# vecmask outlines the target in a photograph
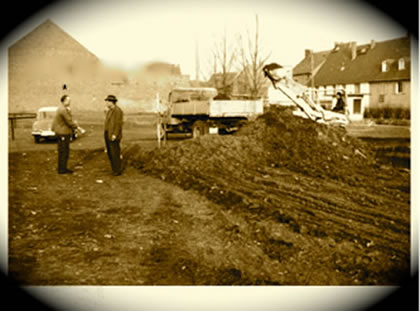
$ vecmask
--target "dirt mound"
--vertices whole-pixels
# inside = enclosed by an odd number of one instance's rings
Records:
[[[187,189],[193,189],[219,205],[223,209],[244,221],[236,235],[248,243],[256,243],[262,253],[258,258],[265,263],[269,262],[297,276],[310,267],[317,267],[317,274],[294,280],[283,280],[281,276],[269,279],[274,282],[293,284],[395,284],[409,269],[409,226],[410,202],[409,173],[390,167],[383,168],[375,162],[375,155],[366,144],[347,135],[345,128],[333,127],[294,117],[289,109],[272,108],[254,121],[246,124],[233,136],[206,136],[193,140],[187,140],[148,152],[143,151],[140,145],[132,145],[126,149],[125,156],[131,164],[143,172]]]
[[[256,120],[245,125],[239,132],[232,136],[208,136],[195,140],[187,141],[145,154],[136,145],[128,148],[127,153],[133,164],[147,172],[158,173],[162,178],[179,179],[182,183],[186,182],[179,174],[205,175],[209,173],[224,174],[228,171],[261,170],[268,168],[284,168],[310,176],[315,177],[331,178],[351,183],[358,182],[352,176],[354,172],[374,163],[374,157],[365,144],[347,135],[345,129],[338,127],[332,127],[293,116],[291,110],[276,107],[271,109]]]

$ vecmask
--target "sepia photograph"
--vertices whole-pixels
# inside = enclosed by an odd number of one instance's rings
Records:
[[[81,287],[102,288],[107,286],[136,288],[163,287],[166,292],[179,288],[251,288],[350,287],[361,292],[368,288],[385,289],[401,287],[418,271],[418,219],[412,205],[411,165],[413,105],[417,104],[418,42],[414,33],[378,9],[363,1],[143,1],[91,1],[55,1],[17,26],[1,43],[6,95],[4,125],[4,150],[7,174],[5,181],[5,274],[19,286],[41,288]],[[287,310],[307,310],[302,301]],[[363,308],[341,305],[338,310],[358,310]]]

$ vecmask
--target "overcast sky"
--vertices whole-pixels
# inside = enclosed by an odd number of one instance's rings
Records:
[[[39,13],[19,29],[16,38],[28,31],[47,18],[51,19],[101,59],[106,64],[127,69],[132,69],[145,62],[156,60],[179,64],[183,73],[195,78],[195,40],[198,40],[201,72],[205,75],[210,69],[211,50],[215,38],[220,37],[225,28],[229,36],[240,32],[244,36],[255,30],[255,13],[259,16],[262,45],[264,53],[271,53],[270,61],[275,61],[283,65],[294,66],[301,60],[307,47],[316,51],[331,49],[336,41],[341,42],[356,41],[360,43],[366,43],[373,39],[380,41],[406,35],[406,30],[400,27],[377,10],[357,1],[334,0],[282,0],[278,1],[258,0],[232,1],[228,0],[196,1],[189,0],[175,1],[164,0],[146,1],[73,1],[58,3]]]

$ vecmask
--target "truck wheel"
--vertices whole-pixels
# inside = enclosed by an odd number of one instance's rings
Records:
[[[200,136],[201,136],[200,129],[198,122],[195,122],[192,127],[192,138],[195,139]]]
[[[40,141],[40,136],[36,135],[34,137],[33,135],[35,143],[39,143]]]
[[[239,129],[246,125],[248,122],[247,120],[239,120],[236,125],[237,128]]]
[[[192,130],[192,135],[193,139],[197,138],[197,137],[206,135],[209,131],[209,127],[207,123],[204,121],[198,120],[193,123]]]

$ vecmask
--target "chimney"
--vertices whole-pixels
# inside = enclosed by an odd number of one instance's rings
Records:
[[[371,40],[370,44],[370,48],[371,50],[375,48],[376,45],[376,41],[375,40]]]
[[[313,52],[311,49],[305,49],[305,58],[309,57]]]
[[[356,58],[357,54],[357,46],[356,42],[350,42],[349,44],[351,51],[351,59],[352,61]]]

